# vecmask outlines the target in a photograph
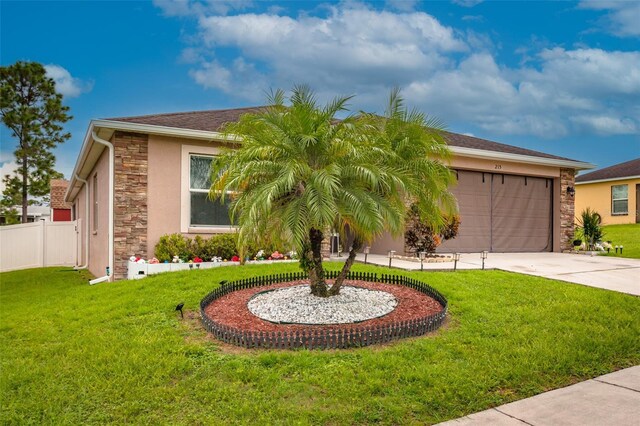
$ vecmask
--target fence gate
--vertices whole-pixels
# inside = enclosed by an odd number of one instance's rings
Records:
[[[0,272],[39,267],[54,266],[76,266],[77,254],[77,245],[76,222],[54,222],[40,221],[35,223],[4,226],[0,227]]]

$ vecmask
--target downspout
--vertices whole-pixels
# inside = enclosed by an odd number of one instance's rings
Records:
[[[78,174],[75,174],[75,178],[79,181],[83,183],[85,187],[85,217],[86,215],[85,224],[85,234],[84,261],[85,259],[84,265],[75,267],[76,270],[82,269],[86,269],[88,267],[89,247],[89,228],[90,230],[89,221],[89,205],[90,207],[89,198],[89,191],[88,182],[80,178]]]
[[[94,130],[92,130],[92,137],[94,141],[103,145],[109,149],[109,208],[108,212],[109,216],[108,238],[109,246],[109,263],[107,275],[90,281],[91,285],[106,281],[112,281],[114,272],[114,177],[115,167],[114,163],[115,159],[114,154],[114,147],[112,143],[103,139],[99,138]]]

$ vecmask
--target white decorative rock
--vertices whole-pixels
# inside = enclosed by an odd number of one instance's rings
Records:
[[[260,318],[271,322],[280,323],[307,324],[341,324],[359,322],[385,315],[393,311],[398,303],[394,295],[381,291],[349,286],[342,286],[339,296],[319,297],[311,295],[309,285],[288,287],[259,293],[251,298],[248,303],[248,308],[250,312]]]

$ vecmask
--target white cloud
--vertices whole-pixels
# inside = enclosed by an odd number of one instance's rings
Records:
[[[484,21],[484,17],[481,15],[466,15],[462,17],[463,22],[464,21],[471,21],[482,22]]]
[[[600,10],[607,11],[607,14],[601,22],[601,25],[608,31],[615,35],[622,37],[635,37],[640,36],[640,4],[637,0],[623,1],[618,0],[600,1],[589,0],[580,2],[579,7],[583,9]]]
[[[391,8],[403,12],[411,12],[415,10],[418,3],[418,0],[385,0],[385,4]]]
[[[325,6],[319,17],[310,12],[293,17],[267,13],[245,13],[229,16],[201,14],[198,18],[198,42],[185,49],[182,59],[194,64],[189,75],[202,87],[258,102],[264,99],[264,90],[272,88],[289,88],[296,83],[307,83],[316,88],[320,99],[326,99],[336,94],[357,94],[358,106],[365,109],[380,108],[385,102],[391,87],[399,85],[410,103],[449,122],[465,122],[494,133],[533,135],[548,138],[592,132],[604,135],[640,133],[640,52],[608,51],[586,47],[566,49],[533,39],[532,47],[525,51],[526,59],[519,66],[507,67],[495,61],[497,48],[486,34],[444,26],[434,17],[422,12],[403,13],[372,9],[359,3],[341,3],[334,6]]]
[[[224,15],[235,10],[242,10],[251,7],[254,3],[250,0],[205,0],[201,1],[185,0],[153,0],[153,4],[162,10],[165,16],[187,16],[194,15],[198,16],[212,13]]]
[[[415,81],[405,90],[411,101],[447,119],[470,121],[484,129],[502,134],[531,134],[541,137],[561,137],[573,132],[593,131],[605,135],[638,133],[640,126],[637,113],[636,99],[640,98],[640,52],[607,52],[597,49],[580,49],[568,51],[560,48],[542,51],[538,56],[539,68],[510,68],[500,67],[489,53],[472,54],[453,69],[440,70],[429,78]]]
[[[52,64],[47,64],[45,68],[47,76],[53,79],[56,85],[57,92],[67,97],[77,97],[84,93],[91,91],[93,87],[93,82],[84,81],[73,77],[68,70],[58,65]]]
[[[452,0],[452,3],[459,5],[459,6],[471,8],[483,2],[485,0]]]
[[[18,166],[14,159],[10,161],[2,162],[0,166],[0,197],[5,188],[3,180],[6,175],[11,175],[14,171],[18,169]]]
[[[571,120],[576,123],[584,126],[589,130],[594,131],[599,134],[603,135],[634,134],[638,132],[638,124],[629,118],[622,118],[610,116],[595,116],[582,116],[572,117]]]
[[[296,18],[267,14],[244,14],[232,16],[210,16],[198,18],[203,45],[212,50],[229,47],[240,49],[246,68],[267,68],[268,75],[258,79],[269,81],[271,86],[290,87],[293,82],[309,82],[335,92],[348,93],[361,92],[375,86],[380,90],[386,87],[409,84],[416,75],[435,70],[449,61],[445,53],[466,51],[469,47],[450,28],[442,25],[430,15],[420,12],[398,14],[385,11],[374,11],[356,3],[348,6],[330,7],[327,17],[300,16]],[[221,65],[204,60],[200,68],[192,70],[191,74],[204,87],[220,86],[222,81],[210,82]],[[226,82],[225,92],[245,92],[233,75]],[[203,78],[208,73],[212,78]]]

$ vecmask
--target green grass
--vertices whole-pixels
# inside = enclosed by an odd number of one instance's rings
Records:
[[[0,329],[1,347],[0,424],[100,424],[104,423],[187,424],[426,424],[447,420],[640,363],[640,298],[603,290],[499,271],[460,271],[456,273],[405,273],[430,283],[450,299],[450,322],[434,335],[382,346],[343,351],[252,351],[230,348],[208,338],[195,319],[181,321],[174,308],[182,300],[191,318],[201,298],[222,280],[298,269],[296,264],[220,268],[160,275],[140,280],[87,286],[87,276],[60,267],[0,274]],[[383,268],[359,265],[355,269],[384,272]]]
[[[604,255],[628,258],[640,259],[640,224],[626,224],[624,225],[609,225],[603,227],[604,237],[604,241],[612,241],[612,246],[621,245],[624,247],[622,254],[616,254],[613,248],[609,254],[605,253]]]

